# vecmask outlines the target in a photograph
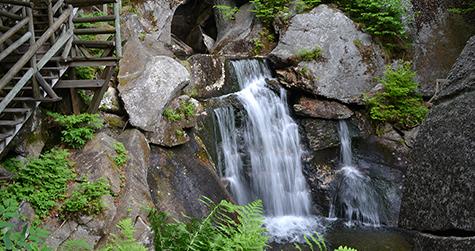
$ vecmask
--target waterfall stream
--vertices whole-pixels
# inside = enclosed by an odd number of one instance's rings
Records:
[[[302,170],[302,164],[301,160],[302,152],[297,125],[290,116],[288,110],[285,91],[280,89],[280,97],[267,87],[265,79],[272,77],[270,71],[264,62],[257,60],[240,60],[232,62],[241,90],[234,94],[242,105],[246,114],[241,128],[236,128],[235,110],[231,107],[219,108],[215,111],[221,138],[221,150],[220,165],[224,177],[229,181],[231,193],[241,205],[256,199],[262,199],[266,216],[265,223],[270,235],[277,241],[291,241],[305,234],[312,234],[317,221],[311,214],[311,203],[310,194]]]
[[[351,138],[346,121],[342,120],[339,123],[341,161],[342,167],[337,172],[338,177],[337,190],[335,193],[332,204],[330,208],[330,218],[342,217],[347,221],[347,225],[352,225],[356,222],[365,225],[379,226],[380,222],[380,218],[379,214],[380,210],[379,205],[380,205],[379,196],[372,186],[370,177],[356,167],[353,163],[353,158],[351,146]]]

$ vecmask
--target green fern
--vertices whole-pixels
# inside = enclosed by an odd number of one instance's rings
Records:
[[[87,113],[76,115],[63,115],[56,113],[52,112],[48,112],[48,115],[53,118],[53,120],[63,128],[62,132],[62,141],[69,146],[73,148],[81,148],[88,140],[92,139],[96,130],[100,129],[103,125],[103,121],[98,114],[87,114]]]
[[[120,230],[120,235],[112,235],[112,241],[104,248],[100,251],[147,251],[146,247],[136,241],[134,237],[135,230],[131,218],[127,218],[120,221],[117,226]]]
[[[357,249],[352,248],[345,246],[339,246],[338,248],[333,251],[357,251]]]

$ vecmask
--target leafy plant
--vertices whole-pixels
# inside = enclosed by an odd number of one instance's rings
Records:
[[[314,49],[310,50],[306,49],[302,49],[297,52],[297,58],[301,61],[308,61],[317,60],[321,58],[322,58],[322,49],[319,47],[315,47]]]
[[[252,40],[253,46],[253,54],[257,55],[260,54],[264,46],[262,42],[259,38],[256,38]]]
[[[120,235],[112,235],[112,241],[104,248],[100,251],[146,251],[147,249],[146,247],[139,243],[135,240],[134,235],[135,230],[130,218],[127,218],[120,221],[117,225],[121,232]]]
[[[296,9],[297,13],[300,13],[309,10],[313,8],[322,2],[319,0],[298,0],[294,3],[296,4]]]
[[[62,135],[62,141],[69,146],[73,148],[81,148],[88,140],[92,139],[96,130],[102,128],[103,124],[102,120],[98,114],[89,114],[85,113],[77,115],[62,115],[57,113],[49,112],[48,111],[48,115],[52,117],[56,123],[60,125],[64,129],[61,131]]]
[[[88,94],[86,90],[78,90],[78,92],[79,96],[84,103],[84,104],[88,105],[92,102],[93,96],[89,94]]]
[[[305,236],[304,237],[305,243],[307,246],[306,248],[313,251],[313,250],[318,251],[327,251],[327,248],[324,240],[320,235],[316,234],[315,235]],[[303,250],[299,244],[295,244],[294,246],[299,250]]]
[[[93,250],[93,246],[88,243],[84,240],[80,240],[69,240],[64,243],[61,247],[60,250],[63,251],[91,251]]]
[[[173,122],[179,121],[183,119],[191,117],[195,115],[196,111],[195,105],[192,102],[188,101],[182,101],[177,109],[167,108],[162,113],[165,118],[166,119]]]
[[[263,250],[266,244],[268,238],[265,234],[266,229],[262,227],[263,221],[263,207],[261,201],[256,201],[244,206],[239,206],[223,200],[218,204],[213,203],[209,200],[203,201],[208,205],[210,212],[205,218],[200,220],[192,219],[189,223],[185,223],[175,220],[170,224],[171,219],[163,212],[152,212],[149,217],[155,234],[155,239],[154,241],[156,250]]]
[[[166,108],[163,113],[164,118],[170,121],[179,121],[183,119],[182,115],[176,111],[170,108]]]
[[[234,20],[236,13],[240,10],[236,7],[234,7],[226,5],[214,5],[214,8],[218,10],[223,15],[226,20]]]
[[[61,208],[61,212],[66,216],[70,217],[82,215],[95,215],[100,213],[105,208],[101,201],[101,197],[110,193],[109,184],[103,179],[99,179],[98,181],[92,182],[87,181],[79,184],[72,193],[70,197],[65,200]]]
[[[95,79],[97,71],[95,68],[91,67],[82,66],[74,67],[76,76],[79,79],[86,80],[90,80]]]
[[[62,149],[54,149],[43,154],[38,158],[34,159],[30,159],[27,163],[17,162],[16,170],[13,183],[5,186],[0,189],[0,198],[5,199],[13,199],[19,202],[24,200],[30,202],[35,210],[36,214],[41,218],[45,217],[56,204],[57,200],[63,199],[67,188],[67,183],[75,177],[71,169],[71,164],[68,159],[69,155],[69,151]]]
[[[466,0],[466,1],[462,3],[458,6],[449,8],[449,12],[453,13],[454,14],[466,14],[475,12],[475,1],[473,0]]]
[[[125,147],[122,143],[118,142],[113,145],[114,149],[117,154],[113,159],[116,165],[120,167],[126,164],[128,160],[128,153]]]
[[[17,226],[10,221],[13,219],[19,219],[23,216],[18,211],[19,204],[15,199],[2,197],[2,201],[0,203],[0,250],[39,250],[43,251],[50,250],[44,243],[49,233],[45,230],[25,223],[21,229],[17,229]]]
[[[365,100],[370,109],[370,117],[374,120],[380,122],[387,122],[395,124],[398,128],[411,128],[421,123],[424,119],[429,109],[425,106],[421,96],[417,92],[418,84],[414,79],[416,74],[411,68],[411,64],[406,62],[406,63],[401,64],[395,69],[389,66],[386,69],[384,76],[380,81],[384,88],[382,92],[377,93],[371,97],[366,97]]]

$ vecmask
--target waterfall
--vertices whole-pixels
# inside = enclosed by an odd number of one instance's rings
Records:
[[[257,60],[241,60],[232,62],[241,90],[234,94],[242,105],[246,114],[244,124],[239,130],[235,124],[234,109],[229,107],[216,109],[215,113],[220,131],[222,156],[220,162],[224,175],[229,181],[231,193],[241,205],[256,199],[261,199],[264,205],[266,217],[265,223],[271,235],[277,240],[281,239],[292,240],[297,235],[312,231],[316,221],[311,215],[311,203],[310,194],[302,170],[302,164],[301,160],[302,152],[297,125],[289,115],[285,90],[280,89],[280,97],[266,87],[265,79],[272,77],[270,71],[264,62]]]
[[[341,161],[342,167],[337,172],[337,190],[334,195],[332,204],[330,208],[330,218],[342,217],[347,221],[347,225],[353,225],[355,221],[364,225],[379,226],[380,222],[379,209],[379,197],[377,193],[374,189],[371,183],[371,179],[353,164],[353,158],[351,146],[351,138],[346,121],[342,120],[339,123]]]

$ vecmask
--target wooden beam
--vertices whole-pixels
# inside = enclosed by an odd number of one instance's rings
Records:
[[[87,112],[90,113],[96,113],[98,110],[99,106],[104,94],[107,90],[109,85],[109,82],[114,72],[115,67],[111,66],[109,66],[105,68],[103,73],[101,77],[104,79],[104,83],[100,89],[96,90]]]
[[[2,44],[13,35],[29,22],[29,17],[25,18],[21,21],[16,24],[16,25],[11,28],[5,33],[0,36],[0,45]]]
[[[31,3],[26,1],[16,0],[0,0],[0,4],[5,4],[18,5],[27,7],[31,7]]]
[[[73,5],[75,7],[84,7],[89,6],[106,4],[110,3],[114,3],[117,1],[115,0],[66,0],[66,3],[69,4]]]
[[[89,17],[77,17],[73,19],[73,22],[76,23],[85,23],[104,22],[108,22],[115,21],[115,16],[113,15],[109,15],[105,16]]]
[[[23,18],[19,15],[18,15],[8,12],[1,10],[0,11],[0,16],[4,16],[12,19],[18,20],[22,20]]]
[[[73,35],[72,30],[67,30],[69,31],[63,32],[63,33],[57,40],[54,45],[50,48],[46,54],[44,54],[40,61],[38,63],[38,68],[40,68],[41,69],[46,63],[50,61],[50,60],[64,45],[72,36]]]
[[[5,97],[1,98],[0,107],[0,114],[7,107],[10,102],[14,99],[17,94],[30,79],[33,76],[34,72],[33,68],[30,68],[17,83],[12,89]]]
[[[121,1],[118,1],[118,2],[114,4],[115,25],[115,30],[116,30],[115,34],[116,50],[116,56],[120,58],[122,57],[122,43],[121,36],[120,21]]]
[[[39,72],[35,72],[35,77],[38,81],[40,85],[47,94],[52,100],[56,100],[58,101],[62,99],[57,95]]]
[[[76,35],[80,35],[97,34],[114,34],[115,32],[115,28],[84,28],[82,29],[74,29],[74,34]]]
[[[13,43],[8,47],[1,52],[0,55],[0,61],[1,61],[16,49],[22,45],[27,41],[29,40],[32,35],[32,33],[31,32],[27,32],[20,38]]]
[[[58,1],[54,4],[54,5],[52,9],[53,10],[53,14],[54,14],[63,6],[64,0],[60,0]]]
[[[81,46],[83,46],[89,48],[107,48],[115,46],[114,41],[94,41],[76,40],[75,38],[74,43],[75,44]]]
[[[99,79],[95,80],[61,80],[56,84],[54,88],[57,89],[67,89],[71,88],[84,89],[92,89],[99,88],[103,86],[105,82],[106,81],[102,79]]]

